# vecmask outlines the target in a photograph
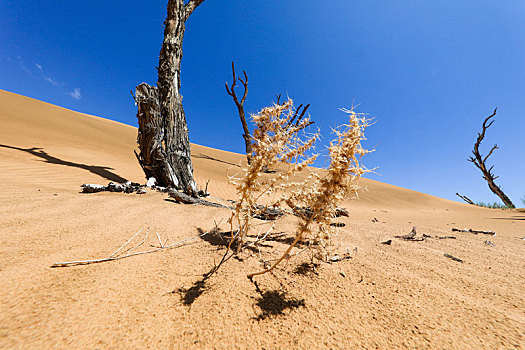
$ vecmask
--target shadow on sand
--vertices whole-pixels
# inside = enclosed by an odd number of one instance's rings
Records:
[[[197,158],[210,160],[218,162],[227,164],[233,166],[241,168],[242,167],[240,164],[236,164],[231,162],[226,161],[211,157],[207,155],[199,153],[200,154],[196,154],[192,155],[193,158]]]
[[[525,216],[519,215],[518,216],[506,217],[495,217],[490,219],[503,220],[507,220],[511,221],[518,220],[525,220]]]
[[[272,290],[263,292],[259,287],[256,281],[251,281],[254,283],[257,293],[261,296],[256,299],[256,304],[261,310],[261,312],[255,319],[259,321],[272,317],[284,315],[284,311],[289,309],[291,310],[306,306],[304,299],[288,298],[286,291]]]
[[[0,147],[21,151],[28,153],[39,158],[43,159],[45,163],[55,164],[67,166],[81,169],[86,170],[101,177],[113,182],[122,183],[127,181],[126,179],[110,171],[114,168],[99,166],[82,164],[66,161],[56,157],[52,156],[45,151],[41,148],[34,147],[32,148],[22,148],[0,144]]]

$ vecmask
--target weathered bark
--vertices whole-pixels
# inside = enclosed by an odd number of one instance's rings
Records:
[[[487,155],[483,158],[479,151],[479,147],[481,143],[485,136],[486,130],[493,124],[494,120],[493,120],[488,123],[490,119],[491,119],[496,115],[497,109],[495,109],[493,113],[485,119],[482,125],[482,132],[478,133],[478,137],[475,144],[472,152],[474,156],[467,159],[471,162],[474,163],[476,167],[480,169],[482,173],[482,177],[487,181],[488,186],[492,192],[500,198],[507,207],[512,208],[516,208],[512,202],[495,182],[498,176],[494,176],[492,172],[493,166],[488,169],[487,168],[485,163],[495,149],[499,149],[497,145],[494,145]]]
[[[185,22],[196,7],[200,5],[204,0],[191,0],[186,4],[181,0],[168,0],[167,17],[165,21],[164,39],[159,57],[158,78],[157,87],[152,87],[143,83],[137,87],[136,100],[138,105],[139,133],[138,139],[140,151],[139,160],[147,178],[155,177],[159,186],[172,187],[179,189],[192,196],[197,196],[197,187],[194,181],[187,124],[182,103],[180,73],[182,54],[182,46],[185,29]]]
[[[135,97],[138,108],[137,116],[139,125],[138,136],[138,141],[140,152],[137,157],[148,179],[154,177],[161,186],[168,187],[176,187],[179,182],[170,162],[164,147],[164,137],[165,133],[163,119],[160,112],[160,105],[157,87],[153,87],[145,83],[143,83],[136,87],[136,95]]]

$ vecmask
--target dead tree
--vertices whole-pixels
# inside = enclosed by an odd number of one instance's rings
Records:
[[[135,103],[139,106],[137,115],[139,124],[138,140],[140,152],[136,155],[141,166],[145,172],[146,178],[155,177],[159,186],[176,188],[192,196],[197,196],[197,187],[193,177],[193,168],[191,158],[188,130],[180,92],[181,85],[180,74],[185,23],[191,14],[204,0],[191,0],[187,2],[183,0],[169,0],[167,7],[167,17],[165,21],[164,39],[159,57],[158,77],[157,86],[151,86],[145,83],[140,84],[136,89]]]
[[[472,205],[476,205],[475,204],[471,199],[466,196],[464,196],[458,193],[455,194],[467,203]]]
[[[493,124],[494,120],[490,120],[496,116],[497,107],[492,114],[485,119],[482,125],[482,131],[483,132],[479,133],[472,152],[474,156],[470,156],[468,160],[473,163],[477,168],[481,170],[483,179],[486,180],[491,191],[499,197],[507,207],[512,208],[516,208],[512,202],[501,189],[500,187],[495,184],[495,180],[500,176],[495,176],[492,172],[493,166],[487,169],[486,162],[494,150],[498,149],[498,145],[494,145],[485,158],[480,154],[479,147],[481,143],[485,136],[486,130]]]
[[[230,88],[227,82],[225,85],[227,93],[232,97],[235,104],[238,110],[239,116],[242,124],[243,130],[243,136],[245,143],[245,150],[248,164],[250,164],[252,152],[251,137],[247,122],[246,121],[244,106],[248,91],[248,77],[245,71],[243,69],[244,80],[241,78],[236,76],[234,65],[234,62],[232,62],[232,70],[233,80]],[[237,96],[235,90],[237,79],[243,84],[244,90],[243,96],[240,101]]]

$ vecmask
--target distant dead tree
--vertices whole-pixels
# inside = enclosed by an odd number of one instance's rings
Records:
[[[234,62],[232,62],[232,73],[233,77],[231,87],[226,83],[225,85],[227,93],[232,97],[235,104],[238,110],[239,116],[242,124],[243,130],[243,136],[245,143],[245,150],[247,159],[249,165],[251,161],[252,150],[251,141],[251,137],[245,115],[244,105],[248,92],[248,77],[245,71],[243,69],[244,81],[241,77],[236,77]],[[244,90],[243,96],[240,101],[237,96],[235,90],[237,79],[243,84]]]
[[[191,158],[188,130],[180,92],[181,84],[180,74],[182,55],[182,46],[185,29],[185,24],[191,14],[204,0],[169,0],[167,7],[167,17],[165,21],[164,38],[159,57],[158,78],[157,86],[150,86],[144,82],[136,87],[135,101],[138,107],[137,115],[139,126],[138,134],[139,154],[135,153],[140,164],[147,178],[154,177],[158,185],[179,189],[192,196],[196,197],[198,192],[193,176],[193,168]]]
[[[237,108],[243,129],[243,136],[245,144],[245,148],[248,164],[250,164],[252,155],[251,135],[246,120],[244,105],[248,92],[248,78],[247,74],[243,69],[244,81],[241,77],[237,77],[235,71],[234,62],[232,62],[232,82],[231,86],[226,82],[225,87],[227,92],[232,98]],[[300,127],[301,128],[294,131],[297,132],[314,123],[313,121],[304,124],[300,123],[311,104],[304,106],[302,104],[295,110],[294,114],[285,127],[285,129],[296,128]],[[237,80],[241,82],[244,88],[244,92],[240,102],[235,90]],[[278,94],[277,97],[277,104],[281,105],[280,99],[282,95]],[[262,171],[269,171],[265,166]]]
[[[455,194],[462,199],[464,201],[469,204],[474,205],[476,204],[471,200],[471,199],[466,196],[464,196],[458,193]]]
[[[492,114],[485,119],[482,125],[482,129],[481,133],[479,133],[472,152],[474,155],[469,157],[468,161],[472,162],[482,173],[482,177],[486,180],[491,191],[500,198],[507,207],[512,208],[516,208],[512,202],[508,197],[501,189],[500,187],[495,184],[495,180],[500,176],[495,176],[492,172],[493,166],[487,169],[486,164],[487,160],[493,152],[495,150],[499,148],[497,145],[494,145],[485,158],[480,154],[479,147],[481,143],[485,136],[486,131],[494,122],[494,120],[490,120],[495,117],[497,111],[497,107]]]

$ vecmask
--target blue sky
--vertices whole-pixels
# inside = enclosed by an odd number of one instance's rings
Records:
[[[309,0],[265,1],[255,0],[206,0],[192,15],[187,23],[182,68],[182,91],[192,143],[243,153],[242,129],[234,105],[223,86],[231,75],[231,61],[235,59],[237,70],[247,70],[250,82],[246,111],[254,112],[272,102],[278,92],[291,97],[298,103],[311,103],[310,113],[324,136],[319,149],[323,150],[331,137],[330,128],[344,122],[346,117],[337,108],[359,105],[357,110],[369,114],[377,122],[368,131],[367,145],[377,149],[366,161],[367,167],[380,167],[370,178],[453,200],[457,191],[477,201],[496,201],[476,168],[467,160],[482,120],[498,106],[496,121],[488,133],[482,150],[488,150],[496,142],[500,147],[489,160],[500,177],[497,181],[518,206],[524,196],[525,150],[525,3],[521,0],[362,1],[352,0],[315,1]],[[72,109],[136,126],[135,108],[129,91],[142,82],[155,83],[158,54],[162,40],[166,1],[0,1],[0,88]],[[320,167],[327,162],[321,158]]]

